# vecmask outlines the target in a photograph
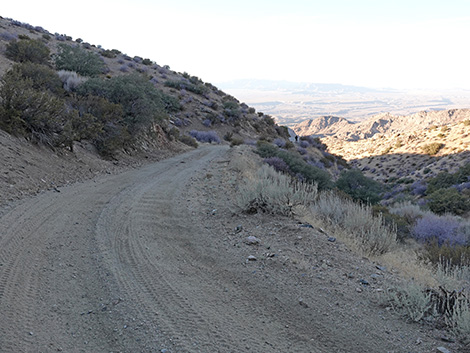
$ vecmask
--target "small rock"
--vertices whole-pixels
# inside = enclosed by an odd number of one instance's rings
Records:
[[[334,237],[329,237],[328,240],[330,242],[336,242],[336,238]]]
[[[387,268],[383,266],[376,265],[376,268],[381,271],[384,272],[388,269]]]
[[[300,227],[305,228],[312,228],[314,227],[310,224],[306,223],[307,224],[301,224]]]
[[[437,347],[437,352],[444,353],[451,353],[449,350],[444,347]]]
[[[456,341],[453,338],[445,336],[443,336],[442,335],[441,340],[445,342],[453,343]]]
[[[245,239],[245,243],[248,245],[256,245],[260,243],[260,239],[259,239],[254,236],[249,236]]]
[[[419,338],[417,338],[416,343],[416,345],[420,345],[422,342],[423,341]]]
[[[235,233],[239,233],[243,230],[243,226],[242,225],[238,225],[235,229]]]
[[[359,281],[362,285],[366,286],[370,284],[369,283],[368,281],[364,279],[360,279]]]
[[[356,292],[361,293],[362,291],[362,289],[358,287],[356,288]]]
[[[299,304],[304,307],[307,308],[308,308],[308,304],[305,303],[302,298],[299,298]]]
[[[248,255],[247,261],[257,261],[257,258],[255,256],[251,255],[249,257]]]
[[[217,209],[213,209],[211,213],[213,215],[215,215],[217,211]]]
[[[371,277],[372,278],[375,280],[382,278],[382,275],[376,274],[372,274]]]
[[[35,334],[33,332],[29,332],[29,335],[32,336]]]
[[[275,257],[275,253],[266,253],[266,257],[269,258]]]

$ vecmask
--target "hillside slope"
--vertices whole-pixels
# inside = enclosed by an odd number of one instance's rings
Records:
[[[394,134],[398,133],[419,131],[434,126],[441,126],[449,124],[454,124],[464,120],[470,119],[470,109],[454,109],[449,110],[422,112],[407,116],[395,116],[387,113],[374,116],[360,123],[346,123],[343,118],[332,119],[328,119],[321,117],[297,124],[293,129],[297,134],[303,136],[308,135],[322,137],[333,136],[339,140],[354,141],[370,138],[377,134]]]

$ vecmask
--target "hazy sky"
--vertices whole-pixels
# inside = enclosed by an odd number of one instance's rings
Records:
[[[239,0],[235,1],[213,0],[131,0],[84,0],[76,1],[42,0],[5,1],[0,8],[0,15],[37,26],[41,26],[54,33],[66,34],[109,49],[118,49],[132,56],[136,55],[151,59],[162,65],[168,65],[174,70],[198,76],[205,81],[216,83],[232,79],[253,78],[322,83],[337,83],[379,87],[410,88],[470,88],[470,0]]]

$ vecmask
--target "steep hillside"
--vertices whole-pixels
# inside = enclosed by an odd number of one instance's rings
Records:
[[[347,129],[349,125],[353,125],[353,123],[344,118],[340,117],[330,116],[323,116],[318,118],[304,121],[296,125],[293,129],[296,134],[303,136],[326,137],[334,134],[338,131],[342,130]]]
[[[130,57],[116,49],[107,49],[58,33],[52,33],[40,27],[0,17],[0,131],[0,182],[1,203],[46,189],[89,178],[101,173],[111,173],[152,160],[156,160],[196,147],[200,142],[231,143],[251,143],[261,136],[266,139],[289,138],[287,130],[276,125],[271,117],[259,112],[197,77],[173,71],[166,65],[160,65],[148,58]]]
[[[45,46],[49,52],[47,60],[41,63],[55,71],[63,70],[78,73],[78,77],[62,73],[60,77],[66,90],[57,93],[70,106],[78,87],[88,81],[99,79],[106,81],[112,81],[119,77],[126,77],[137,75],[146,79],[163,97],[166,108],[163,121],[158,122],[170,139],[187,134],[190,130],[206,131],[215,130],[220,141],[226,134],[243,139],[251,139],[263,134],[275,136],[279,135],[271,117],[260,113],[221,91],[215,86],[187,73],[179,73],[171,70],[168,65],[160,65],[150,59],[136,56],[130,57],[116,49],[106,49],[88,43],[79,38],[74,41],[71,37],[57,33],[53,34],[41,27],[36,27],[13,20],[0,18],[0,76],[4,76],[6,72],[16,65],[21,65],[28,61],[20,56],[16,59],[6,49],[13,44],[18,44],[19,50],[36,50],[30,43],[36,46]],[[91,62],[97,60],[103,64],[96,74],[82,69]],[[87,94],[97,95],[95,90],[88,89]],[[140,148],[140,143],[133,143],[131,147]],[[69,56],[76,56],[75,63]],[[114,103],[109,97],[104,97]],[[79,110],[76,103],[74,108]],[[66,54],[71,54],[65,59]]]
[[[344,123],[345,119],[339,118],[332,120],[331,119],[325,120],[325,116],[303,122],[296,125],[293,129],[299,136],[310,135],[321,137],[333,136],[339,140],[352,141],[356,141],[373,137],[376,134],[399,133],[419,131],[432,126],[439,126],[456,123],[470,118],[470,109],[455,109],[451,110],[447,110],[427,112],[425,111],[407,116],[395,116],[388,113],[374,116],[360,123]],[[328,126],[324,127],[325,121],[328,121]]]
[[[381,181],[392,181],[403,178],[418,180],[435,175],[442,171],[455,172],[460,166],[469,161],[470,153],[470,120],[465,120],[458,123],[444,125],[439,127],[433,126],[408,132],[376,134],[371,138],[354,141],[345,141],[335,137],[329,137],[321,140],[328,146],[328,151],[342,156],[354,166],[362,171],[368,176]]]

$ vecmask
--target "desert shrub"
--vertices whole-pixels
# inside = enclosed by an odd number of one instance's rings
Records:
[[[116,53],[114,51],[110,50],[103,50],[99,53],[104,57],[110,58],[114,58],[116,57]]]
[[[273,126],[275,125],[275,121],[271,116],[267,115],[263,115],[263,116],[262,120],[269,126]]]
[[[381,198],[380,195],[382,188],[381,184],[363,175],[358,169],[352,169],[347,171],[343,171],[340,176],[336,183],[336,187],[340,190],[351,196],[355,200],[365,203],[375,204],[379,202]]]
[[[433,314],[433,305],[431,299],[431,292],[426,292],[423,287],[415,282],[409,282],[407,285],[396,289],[389,289],[387,292],[387,300],[394,310],[406,318],[418,323],[424,318]]]
[[[330,175],[325,171],[319,168],[309,164],[297,153],[293,151],[287,151],[281,150],[276,146],[263,141],[260,141],[257,145],[257,152],[262,158],[274,157],[278,157],[284,161],[288,166],[293,176],[299,177],[307,182],[316,183],[319,190],[331,189],[333,186]]]
[[[17,62],[30,62],[38,64],[48,64],[50,56],[50,52],[46,45],[39,40],[21,40],[10,42],[6,47],[5,55],[10,59]]]
[[[165,82],[165,86],[178,89],[178,90],[182,90],[183,89],[194,93],[199,95],[203,95],[207,93],[208,93],[208,88],[203,85],[199,84],[197,85],[192,83],[188,80],[185,81],[181,80],[169,80]]]
[[[418,219],[412,230],[412,234],[417,240],[429,243],[435,240],[439,246],[444,244],[455,245],[464,245],[468,240],[459,232],[460,224],[459,220],[457,217],[449,215],[443,216],[436,215],[431,213],[427,213],[423,217]]]
[[[462,124],[465,126],[470,126],[470,120],[469,119],[465,119],[467,120],[462,121]]]
[[[233,101],[225,101],[223,105],[224,113],[227,117],[231,117],[238,118],[241,114],[239,107],[239,104]]]
[[[0,33],[0,40],[9,41],[7,42],[12,41],[18,39],[18,36],[16,34],[7,32],[4,32]]]
[[[385,206],[381,205],[372,205],[372,212],[375,217],[381,214],[381,215],[386,225],[392,228],[396,228],[397,234],[397,240],[403,241],[411,236],[411,228],[414,222],[415,221],[411,221],[405,217],[390,212],[390,209]]]
[[[180,141],[185,144],[192,147],[197,148],[198,146],[198,144],[195,138],[192,137],[187,135],[184,135],[180,137]]]
[[[313,215],[328,226],[339,229],[349,238],[363,251],[369,254],[381,254],[390,250],[396,243],[397,236],[396,229],[386,224],[381,214],[374,216],[370,206],[357,203],[334,192],[328,191],[320,194],[316,201],[311,207]]]
[[[236,146],[241,145],[244,143],[244,140],[239,138],[232,138],[230,146],[232,147]]]
[[[62,83],[57,73],[53,70],[45,65],[37,64],[29,62],[24,62],[26,63],[17,64],[13,66],[11,70],[16,72],[19,77],[24,80],[27,79],[31,80],[31,84],[33,89],[40,90],[47,90],[57,95],[62,95],[63,93]]]
[[[170,113],[174,113],[182,110],[183,108],[181,104],[178,99],[172,96],[166,94],[160,91],[159,90],[159,94],[163,104],[165,111]]]
[[[90,79],[83,84],[79,86],[77,91],[81,96],[93,95],[105,98],[111,102],[122,106],[124,113],[124,123],[131,134],[133,135],[148,128],[153,123],[157,123],[167,119],[168,117],[163,93],[157,90],[149,80],[142,76],[137,74],[114,77],[108,80],[94,78]]]
[[[452,244],[447,243],[441,244],[434,240],[429,242],[425,244],[424,252],[420,253],[420,258],[429,261],[434,264],[439,264],[443,262],[448,263],[450,267],[466,266],[470,266],[470,246],[466,245]]]
[[[313,184],[294,181],[291,177],[278,173],[271,166],[263,165],[255,174],[246,179],[246,183],[240,187],[239,196],[237,202],[238,206],[244,211],[250,213],[262,212],[290,216],[293,212],[295,207],[300,206],[308,206],[314,201],[317,195],[317,187]]]
[[[420,196],[424,196],[427,190],[427,185],[424,181],[420,180],[414,182],[410,186],[410,194],[413,195]]]
[[[197,141],[205,143],[210,143],[214,142],[218,144],[221,142],[219,137],[215,131],[201,131],[193,130],[191,131],[190,132],[190,136],[196,139]]]
[[[455,337],[459,340],[464,344],[468,346],[470,342],[470,299],[464,297],[459,300],[456,300],[451,314],[446,319],[446,323]]]
[[[289,173],[290,171],[289,167],[288,166],[284,160],[278,157],[269,157],[264,159],[264,162],[273,167],[276,171],[285,173]]]
[[[68,114],[64,101],[58,98],[48,90],[38,90],[33,87],[33,81],[29,78],[22,77],[20,70],[12,69],[5,74],[1,81],[0,94],[0,124],[1,128],[11,133],[25,136],[35,141],[53,146],[58,143],[57,137],[62,133],[63,124]]]
[[[83,76],[95,76],[103,72],[105,68],[105,64],[100,57],[92,52],[89,52],[83,49],[79,46],[74,46],[63,44],[58,45],[58,53],[55,58],[55,64],[58,70],[62,70],[73,71]]]
[[[442,143],[435,142],[433,143],[427,144],[422,146],[421,148],[424,153],[430,155],[434,155],[438,153],[444,146],[444,144]]]
[[[286,145],[286,140],[285,140],[282,138],[276,138],[273,142],[274,144],[280,148],[284,148]]]
[[[393,205],[389,208],[390,212],[404,218],[408,224],[414,224],[418,219],[423,217],[429,214],[429,211],[424,211],[417,205],[413,204],[410,202],[404,202]]]
[[[79,86],[87,80],[83,77],[72,71],[61,70],[57,72],[57,73],[62,83],[63,87],[67,92],[71,92],[75,91],[78,87]]]
[[[454,213],[452,214],[461,215],[465,213],[470,210],[470,200],[467,196],[460,194],[456,188],[451,187],[444,189],[440,189],[427,196],[428,201],[427,205],[431,211],[437,214]]]

